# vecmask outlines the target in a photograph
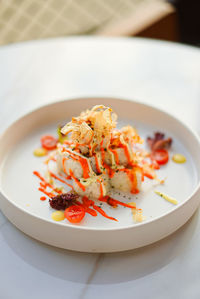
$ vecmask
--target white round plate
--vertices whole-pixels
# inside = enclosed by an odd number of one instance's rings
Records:
[[[111,252],[132,249],[152,243],[169,235],[185,223],[192,215],[199,205],[200,198],[199,194],[200,166],[200,145],[198,137],[185,125],[171,115],[147,105],[131,101],[108,98],[83,98],[58,102],[40,108],[21,118],[9,127],[0,138],[1,145],[0,152],[0,183],[1,193],[0,206],[3,212],[13,224],[25,233],[43,242],[59,247],[78,251],[95,252]],[[102,104],[112,107],[119,117],[119,125],[128,124],[135,126],[141,136],[145,139],[156,131],[160,131],[173,138],[173,144],[170,153],[170,161],[157,172],[160,179],[166,178],[165,185],[159,185],[154,181],[145,178],[143,189],[138,195],[124,195],[116,193],[115,198],[130,202],[135,201],[138,207],[143,209],[143,215],[147,218],[141,223],[135,223],[132,217],[131,210],[123,207],[114,208],[107,206],[102,206],[109,215],[117,218],[118,222],[108,220],[100,215],[93,217],[87,214],[82,223],[74,225],[65,220],[61,222],[56,222],[51,219],[52,210],[49,206],[48,201],[40,201],[41,194],[38,190],[38,179],[31,173],[35,170],[44,171],[43,158],[34,157],[33,150],[40,146],[40,137],[44,134],[56,134],[57,127],[69,120],[73,116],[77,116],[80,112],[97,104]],[[173,205],[154,193],[155,189],[170,195],[178,200],[178,205]],[[174,153],[183,153],[188,161],[184,164],[175,164],[171,158]]]

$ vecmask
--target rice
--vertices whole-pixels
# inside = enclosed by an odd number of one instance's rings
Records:
[[[96,176],[96,179],[89,184],[90,185],[84,186],[86,191],[83,191],[81,187],[74,181],[73,180],[73,185],[75,192],[76,192],[81,196],[86,196],[90,198],[97,199],[101,197],[102,196],[101,191],[101,186],[100,186],[102,183],[103,191],[103,196],[106,196],[109,192],[110,188],[110,184],[108,176],[105,173],[104,175],[100,175]]]
[[[131,192],[132,188],[132,182],[131,182],[129,177],[126,172],[120,171],[119,172],[115,172],[114,176],[110,179],[110,181],[111,187],[112,187],[118,190],[125,192]],[[135,171],[136,177],[137,182],[136,183],[137,189],[140,190],[141,189],[142,177],[141,172],[139,171]]]

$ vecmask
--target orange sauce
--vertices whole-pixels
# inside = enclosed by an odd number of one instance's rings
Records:
[[[132,160],[131,161],[131,157],[128,149],[128,145],[120,144],[120,147],[124,149],[124,153],[127,159],[128,163],[129,164],[130,164]]]
[[[110,147],[109,146],[109,150],[114,154],[116,164],[119,165],[119,157],[117,151],[113,149]]]
[[[119,169],[119,171],[122,171],[126,173],[130,181],[132,186],[131,189],[131,193],[136,194],[140,191],[137,188],[137,178],[134,170],[133,169],[129,169],[123,168],[125,169]]]
[[[97,173],[98,174],[102,173],[101,172],[98,160],[96,153],[95,155],[94,158],[95,156],[95,160]]]
[[[57,180],[58,180],[63,183],[67,185],[71,188],[73,189],[73,186],[70,184],[69,184],[65,181],[60,178],[54,174],[55,173],[50,172],[51,176],[55,178]]]
[[[45,201],[47,199],[45,198],[47,197],[44,196],[40,197],[41,202],[42,201]]]
[[[143,174],[144,176],[149,178],[150,179],[154,179],[153,175],[147,172],[143,172]]]
[[[65,167],[65,162],[67,159],[65,156],[62,160],[62,164],[63,168],[65,174],[68,175]]]
[[[80,163],[83,171],[83,178],[86,179],[90,177],[89,175],[90,171],[87,159],[85,158],[83,158],[78,155],[75,154],[77,153],[72,153],[66,149],[67,150],[65,151],[69,153],[71,158],[76,161]],[[65,160],[68,158],[63,158],[63,168],[65,173],[67,174],[64,164],[65,164]]]
[[[104,164],[105,156],[105,152],[103,146],[103,139],[100,144],[101,156],[102,160],[102,164]]]
[[[104,210],[99,207],[95,205],[93,205],[93,208],[97,211],[103,216],[111,220],[118,221],[116,218],[108,216],[105,211],[102,211]]]
[[[102,161],[102,165],[105,166],[103,167],[107,169],[109,177],[111,178],[113,177],[115,172],[114,171],[110,166],[105,163],[105,151],[103,147],[102,148],[103,143],[103,139],[100,144],[101,155]]]
[[[103,198],[103,184],[102,180],[99,179],[96,181],[100,183],[100,197],[98,198]]]
[[[108,202],[112,205],[116,206],[119,205],[133,209],[133,208],[137,208],[135,207],[133,207],[133,206],[122,202],[112,198],[108,197],[107,202]]]
[[[67,180],[70,180],[71,178],[71,176],[69,175],[65,176],[60,173],[59,174],[59,175]]]
[[[103,216],[111,220],[117,221],[117,219],[113,217],[108,216],[105,211],[104,211],[99,207],[95,205],[93,200],[89,200],[88,197],[84,196],[82,199],[83,203],[83,207],[85,208],[85,211],[93,216],[97,216],[96,212],[97,211],[97,212],[98,212]],[[89,208],[89,206],[92,206],[93,208],[93,210]],[[96,210],[96,211],[95,211],[94,210]]]
[[[80,162],[80,163],[82,167],[83,173],[83,178],[86,179],[90,177],[89,174],[90,172],[88,163],[87,159],[83,158],[81,158],[77,160]]]
[[[39,178],[45,185],[50,187],[53,186],[49,184],[44,178],[45,177],[42,177],[38,171],[33,171],[33,174]]]
[[[40,186],[45,189],[48,187],[51,188],[51,189],[59,194],[62,194],[62,191],[60,189],[52,187],[54,186],[49,184],[47,185],[46,183],[42,182],[40,182]]]
[[[79,187],[84,191],[85,191],[85,186],[82,184],[80,182],[74,175],[71,169],[69,169],[70,176],[71,176]]]
[[[91,206],[95,203],[93,201],[88,199],[88,197],[84,196],[82,199],[83,204],[82,204],[78,202],[78,204],[80,204],[84,208],[86,213],[88,213],[93,216],[95,217],[97,216],[97,212],[89,207]]]
[[[106,169],[107,169],[109,177],[112,178],[114,176],[115,172],[114,170],[105,163],[103,164]]]
[[[54,191],[60,194],[63,192],[57,188],[54,188],[54,186],[47,182],[44,178],[44,177],[41,176],[39,172],[35,171],[32,173],[35,175],[41,180],[40,185],[42,189],[46,189],[48,187],[52,189]]]
[[[76,143],[76,147],[79,146],[87,146],[90,150],[91,146],[91,145],[85,143],[81,144],[82,143]],[[90,142],[89,141],[89,143],[90,143]]]
[[[46,195],[51,198],[55,196],[55,194],[51,192],[47,192],[44,188],[41,187],[37,189],[42,192]]]

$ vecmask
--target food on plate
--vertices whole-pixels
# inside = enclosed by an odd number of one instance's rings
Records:
[[[42,148],[36,148],[33,153],[36,157],[42,157],[46,155],[47,155],[48,151],[46,149]]]
[[[172,160],[176,163],[185,163],[186,161],[186,157],[184,155],[180,154],[174,154],[172,158]]]
[[[61,221],[65,219],[65,216],[63,211],[58,211],[60,210],[53,212],[51,215],[52,219],[55,221]]]
[[[150,151],[145,150],[142,146],[144,142],[139,135],[136,129],[129,125],[119,128],[116,127],[117,123],[117,115],[108,107],[99,105],[83,112],[78,117],[72,117],[72,120],[62,127],[57,128],[58,138],[48,135],[43,136],[41,139],[42,148],[49,153],[45,161],[47,171],[43,177],[38,171],[32,172],[40,179],[40,185],[38,190],[44,193],[49,199],[49,203],[52,208],[59,211],[64,211],[64,216],[70,223],[80,223],[87,213],[95,217],[99,214],[111,220],[117,221],[117,219],[107,214],[101,206],[102,202],[114,208],[121,206],[129,208],[133,211],[133,215],[134,221],[139,222],[143,220],[142,210],[131,204],[112,198],[113,189],[126,194],[131,194],[135,195],[141,191],[142,185],[145,178],[152,179],[162,184],[163,180],[158,179],[156,172],[163,165],[168,163],[169,158],[168,151],[172,143],[172,138],[165,138],[164,134],[156,132],[153,137],[148,137],[147,142],[150,148]],[[54,217],[57,221],[62,220],[63,214],[56,213]],[[56,170],[49,167],[52,163],[56,166]]]
[[[147,141],[149,145],[149,146],[151,149],[153,151],[161,149],[169,149],[171,146],[172,142],[172,138],[165,138],[165,134],[159,132],[155,132],[157,133],[154,133],[154,137],[149,137],[148,136]]]
[[[178,204],[178,201],[175,199],[159,191],[155,190],[154,192],[158,195],[166,200],[171,203],[175,205]]]
[[[151,159],[156,161],[159,165],[162,165],[167,163],[169,159],[168,151],[164,149],[156,149],[158,150],[154,150],[151,155]]]
[[[41,140],[41,144],[43,148],[47,150],[51,150],[56,149],[57,145],[57,139],[50,135],[46,135],[42,137]]]

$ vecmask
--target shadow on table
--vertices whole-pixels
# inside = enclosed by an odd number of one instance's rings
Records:
[[[142,248],[137,249],[124,252],[104,254],[86,253],[74,252],[46,245],[29,237],[22,233],[11,224],[9,223],[2,228],[1,232],[7,245],[24,261],[37,269],[57,278],[67,281],[82,283],[89,283],[94,285],[109,284],[132,281],[155,272],[164,267],[177,258],[180,258],[189,248],[191,241],[194,237],[195,229],[198,223],[198,210],[191,219],[181,228],[170,236],[160,241]],[[87,269],[90,269],[89,274]]]

